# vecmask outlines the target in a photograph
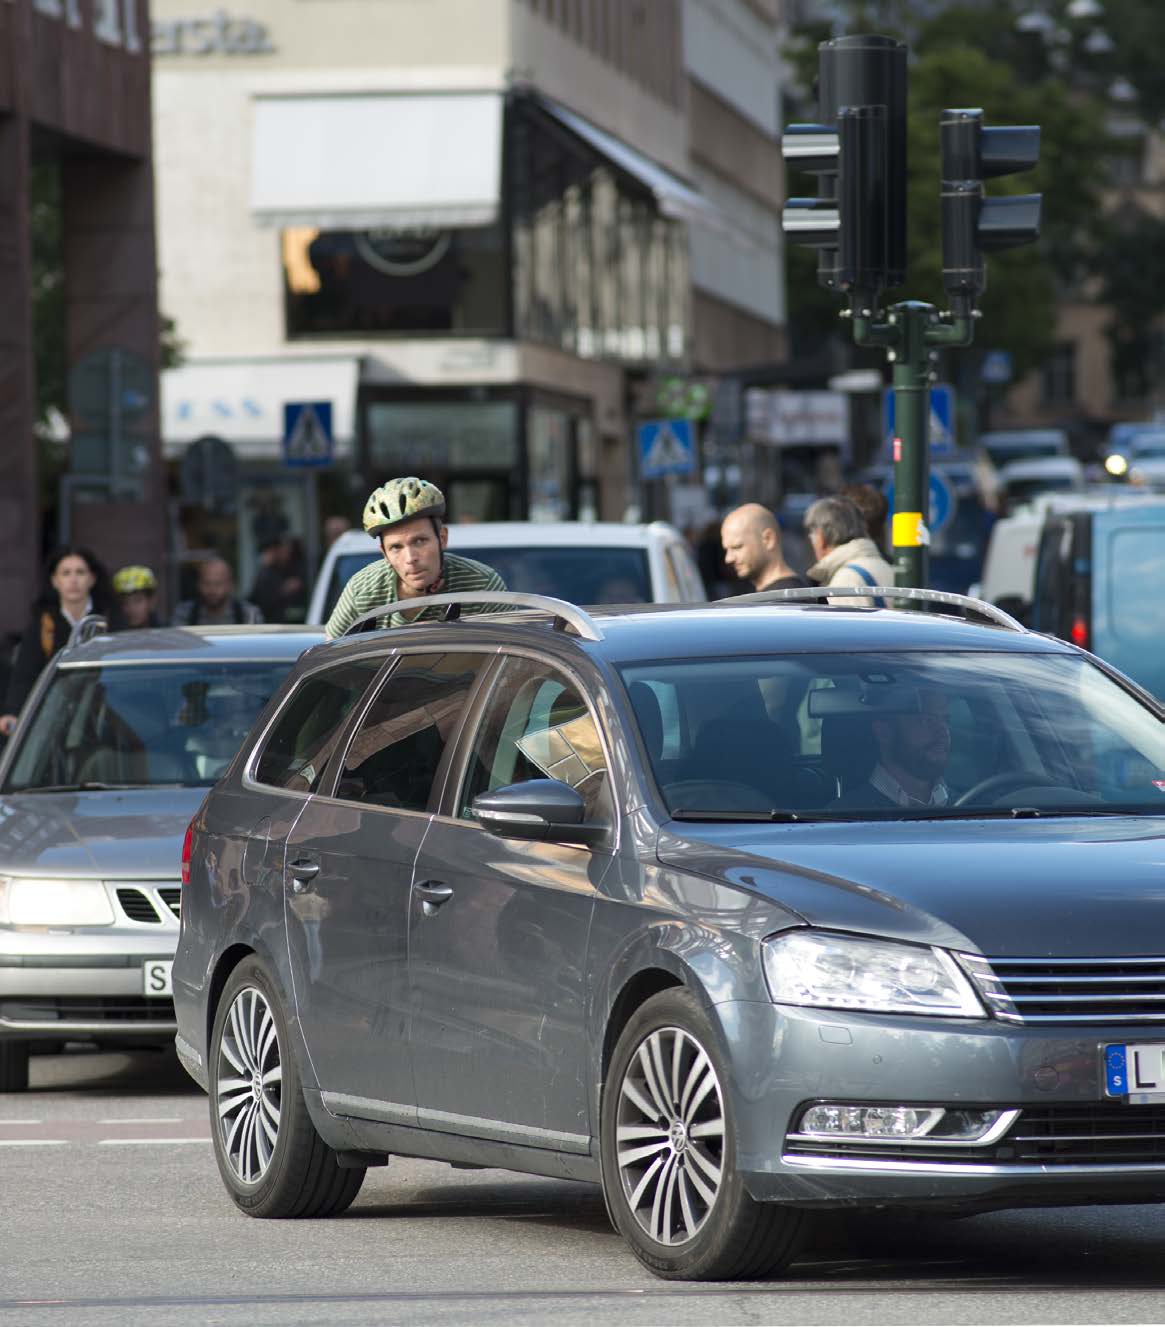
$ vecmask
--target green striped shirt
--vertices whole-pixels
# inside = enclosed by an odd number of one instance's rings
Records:
[[[397,574],[383,558],[357,572],[346,584],[325,627],[326,636],[330,639],[338,638],[360,615],[399,601]],[[458,593],[486,590],[504,591],[507,587],[498,572],[484,563],[446,552],[443,564],[443,581],[438,593]],[[406,620],[400,613],[392,613],[377,622],[378,627],[407,625],[412,621],[440,619],[444,611],[441,607],[432,607],[421,611],[417,618]],[[490,605],[467,605],[463,611],[467,614],[497,611]]]

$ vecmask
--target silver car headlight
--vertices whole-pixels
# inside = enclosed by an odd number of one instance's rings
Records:
[[[102,881],[0,876],[0,926],[52,927],[93,926],[112,925],[115,919],[112,906]]]
[[[791,931],[762,942],[763,965],[773,1001],[784,1004],[876,1012],[965,1017],[987,1016],[972,986],[950,955],[940,948],[851,936],[823,931]]]

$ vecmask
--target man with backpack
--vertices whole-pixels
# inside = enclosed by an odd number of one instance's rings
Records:
[[[895,583],[893,569],[868,534],[865,519],[855,504],[847,498],[831,496],[819,499],[807,509],[804,519],[804,530],[813,550],[815,561],[806,574],[816,584],[826,586],[872,586],[892,587]],[[862,607],[886,607],[886,600],[880,596],[845,598],[844,604]]]

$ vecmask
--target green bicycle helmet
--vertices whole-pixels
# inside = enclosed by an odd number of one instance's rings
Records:
[[[366,502],[363,513],[363,528],[372,538],[377,538],[389,528],[421,516],[439,520],[444,517],[446,508],[443,494],[436,486],[425,480],[410,476],[391,480],[374,490]]]
[[[124,595],[139,592],[154,592],[157,587],[156,577],[148,567],[137,565],[122,567],[112,578],[112,588],[115,594]]]

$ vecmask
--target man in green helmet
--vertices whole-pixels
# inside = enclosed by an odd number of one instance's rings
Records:
[[[445,499],[440,490],[426,480],[407,476],[389,481],[371,493],[363,512],[363,527],[380,545],[384,557],[355,574],[346,585],[324,629],[329,639],[338,638],[361,614],[405,600],[435,594],[507,589],[497,571],[481,562],[445,552],[448,534],[444,521]],[[400,626],[408,622],[441,615],[441,608],[429,608],[408,615],[393,611],[377,621],[378,626]],[[465,613],[491,611],[491,605],[467,605]]]

